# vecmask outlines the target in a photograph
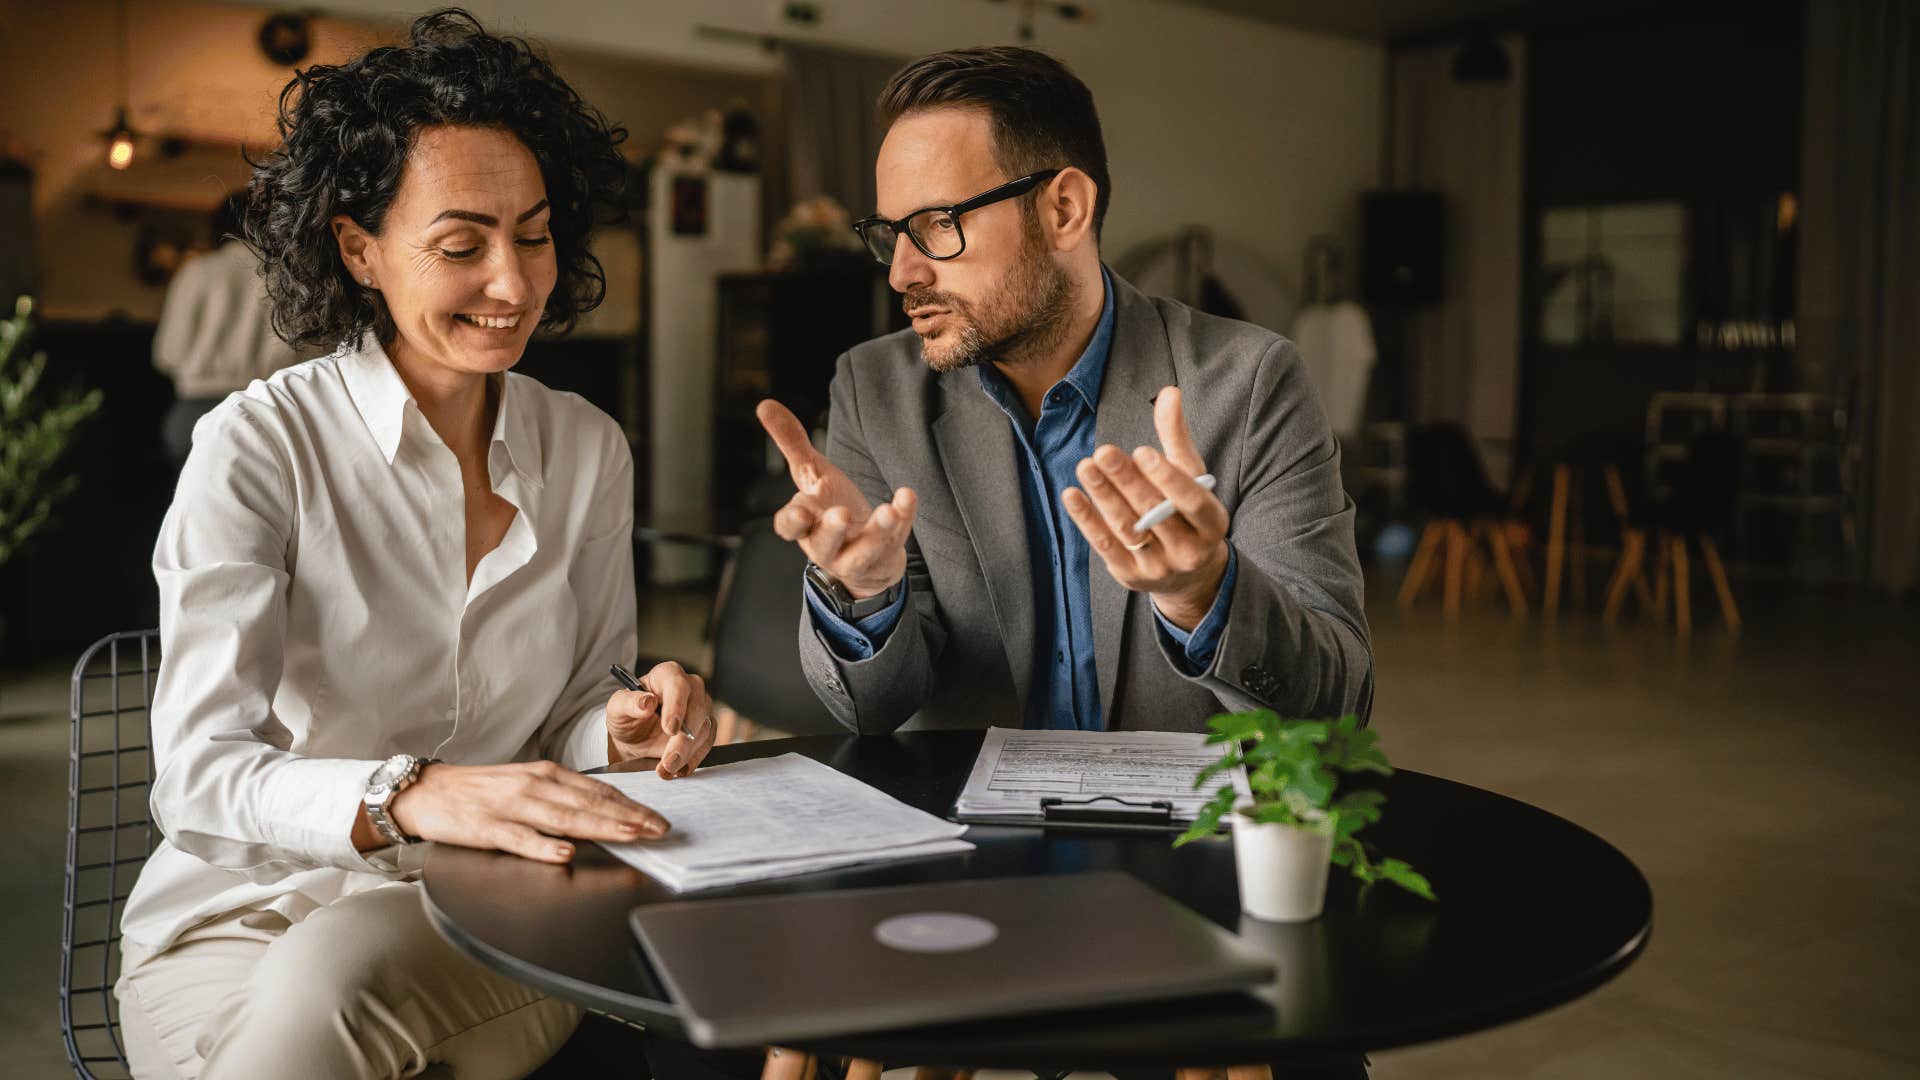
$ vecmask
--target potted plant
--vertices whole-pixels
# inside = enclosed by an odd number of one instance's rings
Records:
[[[101,393],[97,388],[78,398],[70,394],[55,400],[39,386],[47,364],[46,354],[30,349],[34,306],[30,297],[20,296],[11,318],[0,318],[0,567],[16,556],[50,519],[56,503],[72,490],[77,481],[56,469],[78,426],[100,406]],[[4,612],[0,612],[0,643],[5,639]]]
[[[1354,714],[1335,720],[1287,720],[1266,709],[1212,716],[1208,744],[1225,744],[1226,755],[1198,773],[1195,789],[1244,765],[1251,797],[1243,800],[1226,780],[1175,843],[1177,847],[1213,833],[1224,818],[1231,823],[1243,911],[1256,918],[1278,921],[1305,921],[1321,914],[1331,864],[1344,866],[1367,887],[1384,879],[1430,901],[1435,898],[1429,882],[1404,861],[1381,857],[1357,835],[1366,825],[1379,821],[1385,796],[1377,790],[1352,786],[1352,778],[1365,774],[1392,775],[1386,756],[1376,746],[1377,734],[1361,726]]]

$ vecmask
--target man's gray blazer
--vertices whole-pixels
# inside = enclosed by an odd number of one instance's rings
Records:
[[[1228,624],[1208,670],[1189,677],[1165,651],[1148,595],[1123,590],[1094,553],[1088,566],[1099,699],[1109,729],[1200,730],[1215,712],[1267,706],[1288,717],[1324,717],[1371,709],[1372,657],[1353,536],[1353,507],[1341,484],[1338,449],[1294,345],[1274,332],[1145,295],[1115,276],[1116,327],[1096,413],[1096,441],[1124,449],[1157,444],[1152,399],[1164,385],[1180,387],[1188,425],[1231,518],[1229,541],[1239,555]],[[917,336],[909,329],[859,345],[840,358],[832,385],[827,456],[878,505],[903,485],[919,494],[908,554],[908,608],[882,647],[869,659],[850,662],[835,655],[803,604],[798,642],[803,669],[825,706],[847,727],[864,735],[909,728],[1022,726],[1032,679],[1036,625],[1016,436],[1005,413],[986,396],[973,369],[935,374],[924,364]]]

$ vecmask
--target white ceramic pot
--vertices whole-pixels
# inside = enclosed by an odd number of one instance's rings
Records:
[[[1332,836],[1325,830],[1275,823],[1258,823],[1236,811],[1231,822],[1242,911],[1257,919],[1286,922],[1308,921],[1321,915],[1329,877]]]

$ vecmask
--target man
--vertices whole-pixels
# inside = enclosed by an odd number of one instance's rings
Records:
[[[1098,241],[1112,186],[1091,92],[1060,63],[1038,52],[1004,46],[933,54],[896,73],[878,103],[889,128],[876,164],[879,215],[855,225],[903,298],[913,328],[858,346],[839,359],[824,454],[783,406],[763,401],[758,416],[786,458],[799,492],[775,517],[775,529],[809,557],[799,649],[810,682],[828,708],[854,732],[1014,723],[1047,728],[1198,730],[1213,712],[1261,707],[1304,718],[1370,710],[1373,664],[1352,533],[1353,507],[1341,488],[1338,450],[1293,344],[1272,332],[1143,295],[1102,267]],[[1165,498],[1176,513],[1141,535],[1133,523]]]

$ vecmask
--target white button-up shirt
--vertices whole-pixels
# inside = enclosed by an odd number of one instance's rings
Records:
[[[466,577],[464,492],[458,461],[425,419],[382,349],[369,338],[360,347],[286,369],[233,395],[202,419],[153,555],[161,608],[162,661],[151,716],[157,778],[150,797],[154,819],[166,837],[145,866],[127,904],[122,932],[137,944],[158,951],[199,921],[243,908],[270,908],[294,920],[345,895],[393,882],[402,868],[391,860],[371,861],[353,848],[351,833],[370,774],[391,754],[408,753],[472,765],[549,758],[578,769],[606,763],[605,703],[616,688],[608,665],[633,662],[636,646],[631,455],[618,424],[583,399],[505,374],[487,461],[493,490],[518,510],[500,544]]]

